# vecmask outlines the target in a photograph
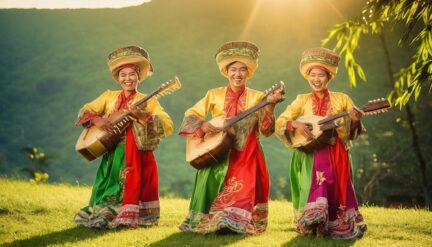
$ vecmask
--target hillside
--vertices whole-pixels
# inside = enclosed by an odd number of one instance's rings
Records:
[[[245,39],[256,42],[261,48],[260,65],[249,86],[262,91],[279,80],[284,80],[287,86],[286,101],[276,107],[279,114],[299,93],[309,92],[310,88],[298,72],[299,56],[304,49],[320,45],[320,41],[327,36],[327,30],[347,16],[355,15],[364,2],[359,0],[351,1],[281,1],[227,0],[211,1],[189,0],[156,0],[139,6],[120,9],[42,10],[0,10],[0,48],[2,56],[0,63],[0,173],[10,176],[22,176],[21,169],[29,165],[29,161],[19,150],[26,146],[42,148],[52,160],[49,168],[50,182],[59,182],[73,184],[92,184],[99,160],[90,164],[74,151],[74,146],[81,129],[74,125],[76,115],[80,107],[107,89],[119,89],[110,76],[106,63],[106,54],[121,46],[131,44],[141,45],[148,50],[156,72],[139,87],[141,91],[148,92],[176,75],[180,77],[184,89],[159,100],[172,117],[176,127],[175,134],[163,141],[156,155],[159,165],[161,194],[187,197],[191,190],[195,171],[184,161],[185,141],[176,134],[181,123],[184,111],[205,94],[208,88],[226,85],[226,79],[219,74],[214,59],[214,52],[220,44],[228,40]],[[406,155],[397,159],[395,167],[403,165],[410,176],[401,176],[403,183],[411,185],[407,191],[397,191],[385,192],[392,194],[415,194],[419,192],[417,169],[410,151],[410,140],[404,120],[395,122],[401,116],[395,108],[391,113],[375,118],[364,119],[370,135],[359,143],[362,152],[353,150],[354,166],[371,166],[372,154],[383,154],[393,158],[395,152],[403,151]],[[365,68],[369,81],[361,84],[355,89],[349,87],[342,64],[338,77],[331,84],[331,90],[346,92],[360,105],[370,99],[385,97],[389,89],[383,68],[382,55],[377,40],[369,40],[360,50],[360,62],[366,64]],[[289,198],[288,168],[291,153],[273,136],[262,141],[271,177],[273,198]],[[428,161],[432,153],[431,137],[428,131],[432,124],[427,113],[432,107],[431,99],[427,99],[416,111],[418,120],[424,123],[419,128],[419,133],[427,133],[421,139]],[[395,67],[405,63],[410,51],[395,54]],[[399,144],[383,153],[382,148],[395,143]],[[375,202],[382,203],[385,197],[376,195]],[[397,188],[391,184],[401,182],[397,179],[388,183],[390,188]],[[389,33],[390,41],[393,34]]]
[[[172,198],[161,198],[161,219],[158,227],[130,230],[126,229],[106,231],[88,229],[75,226],[72,221],[74,213],[81,207],[85,205],[90,193],[90,188],[65,185],[35,185],[22,181],[0,179],[0,242],[1,246],[131,246],[200,246],[205,242],[207,246],[218,246],[222,245],[233,246],[352,246],[428,246],[432,240],[432,212],[415,209],[388,209],[370,206],[361,208],[369,229],[365,236],[360,240],[343,241],[297,236],[291,223],[292,219],[292,211],[291,204],[286,201],[270,201],[269,205],[270,209],[268,230],[263,234],[255,236],[224,235],[210,234],[203,236],[187,233],[182,233],[177,230],[177,226],[187,214],[188,201],[184,199]]]

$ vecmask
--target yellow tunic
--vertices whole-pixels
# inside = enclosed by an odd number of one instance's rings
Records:
[[[288,121],[296,120],[299,116],[314,115],[313,108],[312,97],[312,93],[307,94],[302,94],[298,95],[296,99],[289,105],[287,107],[284,112],[280,115],[276,121],[276,126],[275,135],[286,144],[288,145],[288,141],[285,135],[286,125]],[[339,113],[346,111],[354,106],[353,102],[349,96],[343,93],[337,92],[329,92],[330,100],[330,111],[331,115]],[[355,133],[351,133],[351,121],[349,117],[345,117],[340,119],[341,126],[336,129],[339,138],[348,146],[350,145],[349,140],[356,138],[357,134],[357,130]]]
[[[153,121],[153,125],[147,125],[147,123],[139,122],[134,122],[132,126],[138,149],[142,151],[147,151],[156,149],[161,139],[172,134],[173,130],[173,122],[169,116],[160,105],[156,98],[152,97],[149,101],[146,102],[144,110],[152,115]],[[107,90],[94,100],[84,105],[79,112],[78,119],[87,112],[100,115],[107,118],[115,109],[115,105],[119,96],[122,91],[115,91]],[[134,103],[145,97],[147,95],[137,92],[132,103]]]
[[[204,98],[203,98],[185,112],[185,118],[182,125],[181,130],[188,128],[193,131],[195,129],[199,127],[194,119],[205,120],[206,116],[210,113],[212,118],[222,116],[226,116],[225,107],[227,87],[219,87],[208,91]],[[257,138],[260,133],[265,136],[270,136],[274,131],[274,120],[272,120],[269,128],[256,128],[257,126],[261,126],[262,121],[266,115],[274,119],[273,114],[266,114],[264,109],[262,109],[235,124],[234,126],[236,138],[235,148],[238,150],[242,150],[247,137],[254,128],[257,132]],[[248,88],[246,90],[245,110],[252,107],[262,101],[265,96],[266,95],[262,92]],[[192,116],[195,118],[190,118]]]

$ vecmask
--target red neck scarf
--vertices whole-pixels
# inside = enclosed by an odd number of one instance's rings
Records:
[[[115,106],[115,111],[119,111],[121,109],[128,109],[130,104],[132,103],[133,99],[136,94],[136,91],[133,91],[130,95],[126,97],[125,93],[123,90],[118,97],[118,99]]]
[[[326,88],[323,92],[324,94],[322,98],[320,98],[316,92],[313,92],[312,95],[312,102],[314,115],[323,116],[328,116],[326,115],[330,114],[330,101],[329,90],[327,89]]]
[[[224,109],[227,118],[231,118],[235,116],[241,112],[245,110],[246,96],[245,98],[246,93],[245,86],[243,86],[238,90],[236,91],[232,90],[231,86],[228,86],[226,93],[225,100],[225,105]]]

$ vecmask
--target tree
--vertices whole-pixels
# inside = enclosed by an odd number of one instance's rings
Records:
[[[366,76],[361,66],[357,62],[354,53],[358,47],[361,36],[366,34],[375,35],[380,38],[381,44],[386,60],[387,73],[392,86],[388,96],[391,103],[405,109],[406,114],[411,134],[412,142],[412,148],[417,158],[421,174],[423,191],[426,207],[430,209],[430,203],[426,172],[426,168],[427,164],[419,144],[419,139],[415,125],[415,117],[409,103],[413,95],[416,102],[425,87],[428,88],[430,93],[432,89],[432,0],[369,0],[364,7],[360,18],[353,20],[348,20],[336,25],[331,29],[327,38],[322,41],[323,45],[327,45],[330,41],[335,40],[334,50],[340,52],[344,57],[344,62],[349,78],[350,84],[355,87],[357,82],[357,77],[366,82]],[[392,64],[388,47],[384,33],[384,28],[402,28],[403,32],[399,41],[399,46],[402,47],[407,45],[413,49],[414,54],[409,65],[400,69],[398,73],[393,72]]]

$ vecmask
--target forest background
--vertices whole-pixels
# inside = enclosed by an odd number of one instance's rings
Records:
[[[182,90],[160,99],[162,105],[172,118],[177,132],[163,141],[156,152],[159,168],[160,193],[164,196],[189,198],[196,171],[185,162],[185,140],[177,135],[185,110],[206,94],[207,89],[226,85],[227,81],[218,71],[214,58],[215,50],[225,41],[243,39],[255,42],[261,49],[259,68],[248,86],[262,91],[282,79],[286,84],[286,100],[277,106],[275,114],[279,115],[297,94],[310,92],[310,87],[301,76],[298,69],[301,52],[305,49],[318,46],[335,24],[358,15],[365,1],[320,0],[270,0],[266,1],[236,0],[201,1],[197,0],[156,0],[139,6],[116,9],[40,10],[0,10],[0,175],[25,178],[23,169],[33,165],[23,147],[37,147],[45,152],[49,182],[92,185],[100,159],[90,163],[74,151],[75,142],[82,129],[74,125],[78,110],[85,103],[93,99],[107,89],[115,90],[120,89],[110,76],[106,62],[107,54],[118,47],[129,45],[140,45],[149,51],[155,74],[141,84],[139,90],[146,93],[177,75],[183,84]],[[387,205],[397,202],[408,204],[421,204],[423,199],[420,172],[411,146],[412,141],[405,113],[395,106],[386,114],[363,118],[368,132],[359,138],[352,149],[353,167],[352,175],[359,200],[363,203]],[[350,85],[342,62],[337,77],[330,83],[330,90],[346,92],[359,107],[371,99],[386,97],[392,88],[385,68],[385,55],[378,37],[363,37],[356,58],[362,65],[368,79],[366,83],[360,82],[354,89]],[[289,162],[292,152],[284,147],[273,135],[269,138],[261,138],[271,177],[271,198],[276,199],[290,199]],[[422,151],[428,164],[426,176],[431,177],[430,161],[432,157],[432,123],[431,119],[432,97],[425,92],[412,107]],[[401,49],[397,44],[402,31],[397,27],[384,31],[395,71],[409,64],[413,51],[408,47]]]

